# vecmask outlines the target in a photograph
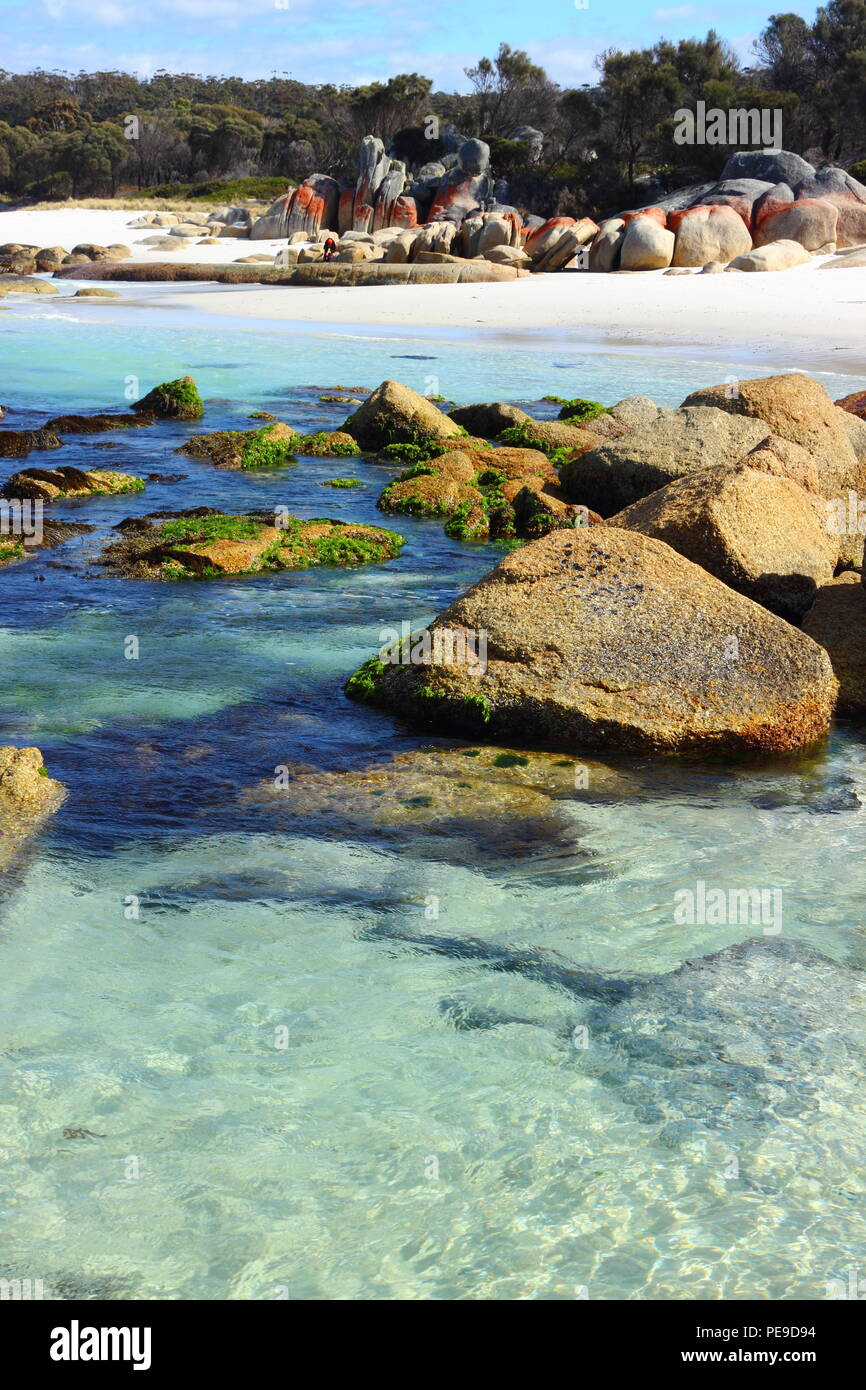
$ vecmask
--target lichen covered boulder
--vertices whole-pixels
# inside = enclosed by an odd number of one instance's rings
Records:
[[[462,434],[460,426],[441,411],[431,401],[398,382],[389,379],[382,382],[346,422],[344,428],[363,449],[377,450],[394,443],[418,444],[455,438]]]
[[[180,515],[164,520],[146,518],[125,524],[123,538],[107,546],[100,559],[105,568],[131,578],[171,580],[196,579],[327,566],[343,567],[382,562],[399,554],[405,539],[394,531],[327,518],[304,520],[283,514],[252,513],[236,516],[207,511]]]
[[[677,235],[671,263],[676,267],[701,267],[713,261],[728,262],[750,251],[752,246],[752,239],[742,219],[735,209],[726,205],[700,205],[677,212],[671,212],[668,217],[669,226]]]
[[[187,376],[159,385],[133,404],[132,408],[135,412],[149,415],[162,419],[197,420],[204,415],[204,406],[193,378]]]
[[[838,556],[838,543],[827,531],[824,503],[788,479],[742,466],[734,469],[723,466],[690,474],[665,486],[611,518],[610,523],[662,541],[734,589],[791,622],[799,622],[811,606],[818,589],[832,579]]]
[[[608,517],[673,481],[689,473],[718,465],[735,463],[766,438],[770,431],[766,425],[754,419],[743,419],[717,408],[689,405],[685,408],[660,414],[647,425],[620,439],[608,441],[565,463],[561,471],[562,484],[568,498]]]
[[[346,685],[350,695],[438,729],[573,748],[585,746],[636,751],[783,751],[802,747],[826,735],[838,688],[825,652],[800,631],[733,590],[658,540],[609,526],[554,531],[511,554],[435,619],[428,630],[429,660],[416,663],[370,663]],[[486,643],[484,662],[466,660],[467,651],[478,652],[482,632]]]
[[[813,605],[803,621],[803,630],[827,652],[839,685],[838,708],[842,713],[860,715],[866,712],[866,593],[858,575],[847,571],[819,589]]]
[[[765,423],[770,433],[799,445],[811,455],[818,469],[819,487],[823,496],[830,498],[844,496],[848,488],[863,491],[863,473],[845,428],[845,423],[823,386],[804,373],[794,372],[703,388],[690,394],[683,403],[684,407],[709,407]]]

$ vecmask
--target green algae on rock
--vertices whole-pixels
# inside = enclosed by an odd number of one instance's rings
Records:
[[[193,378],[188,375],[169,382],[160,384],[131,406],[134,412],[162,419],[197,420],[204,416],[204,406]]]
[[[141,478],[112,470],[83,470],[70,466],[63,466],[55,469],[27,468],[11,476],[0,490],[0,496],[11,499],[37,499],[48,502],[70,498],[127,494],[145,491],[145,483]]]
[[[359,455],[361,451],[350,436],[342,432],[320,432],[309,435],[301,435],[283,422],[275,421],[261,428],[247,431],[229,430],[193,436],[175,451],[190,457],[207,458],[218,468],[247,470],[283,466],[296,456],[338,457]]]
[[[344,567],[382,562],[398,555],[405,541],[398,533],[366,525],[347,523],[330,518],[302,519],[286,516],[263,513],[236,515],[208,512],[201,514],[181,514],[165,520],[143,519],[126,523],[124,538],[109,545],[100,558],[105,567],[128,577],[165,580],[198,579],[325,566]]]

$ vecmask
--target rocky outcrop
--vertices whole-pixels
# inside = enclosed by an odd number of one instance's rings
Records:
[[[434,728],[495,738],[634,751],[782,751],[802,747],[826,735],[838,688],[825,652],[806,635],[733,590],[658,540],[609,526],[555,531],[513,553],[435,619],[429,628],[429,661],[423,664],[370,663],[347,685],[347,693]],[[465,659],[469,637],[485,632],[488,651],[483,669]]]
[[[457,166],[448,172],[442,180],[432,202],[428,216],[429,221],[443,220],[461,223],[466,216],[477,209],[482,209],[493,193],[493,182],[489,170],[490,148],[483,140],[471,139],[464,142],[460,147]]]
[[[758,151],[741,151],[734,154],[727,161],[722,172],[722,179],[747,178],[762,180],[774,184],[785,183],[793,187],[815,172],[813,166],[797,154],[782,150],[769,149]]]
[[[681,477],[711,467],[736,463],[771,433],[766,423],[738,418],[721,409],[693,405],[690,397],[685,408],[660,414],[649,424],[621,439],[610,441],[566,463],[561,470],[562,485],[569,499],[609,517]]]
[[[803,630],[826,651],[839,684],[838,708],[843,713],[862,715],[866,710],[866,595],[857,575],[846,573],[819,589],[812,607],[804,619]]]
[[[442,413],[432,402],[402,384],[392,380],[386,380],[380,384],[348,420],[345,428],[363,449],[378,450],[389,444],[418,444],[459,437],[462,431],[455,421]]]
[[[833,498],[845,495],[847,489],[861,490],[863,475],[839,414],[823,386],[804,373],[794,372],[702,388],[686,397],[682,407],[709,407],[765,424],[768,433],[801,446],[812,457],[818,470],[819,489],[824,497]]]
[[[789,480],[743,466],[735,469],[721,466],[678,479],[614,516],[609,523],[659,539],[734,589],[791,622],[799,623],[812,604],[817,590],[832,579],[838,556],[838,543],[827,533],[825,509],[819,500]]]
[[[193,378],[186,376],[157,386],[132,405],[132,410],[139,414],[148,415],[161,419],[196,420],[204,415],[204,407]]]

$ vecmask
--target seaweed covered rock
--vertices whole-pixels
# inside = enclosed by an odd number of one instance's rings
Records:
[[[0,430],[0,457],[11,458],[24,458],[32,451],[45,451],[61,447],[62,441],[57,435],[45,428],[29,430],[20,430],[6,429]]]
[[[389,379],[382,382],[358,408],[343,427],[355,440],[362,449],[378,450],[389,444],[419,444],[455,438],[463,433],[459,425],[443,413],[431,401],[398,382]]]
[[[381,562],[397,555],[405,541],[397,532],[326,518],[303,520],[282,514],[253,513],[244,515],[229,515],[202,508],[168,518],[145,518],[124,526],[124,538],[107,546],[100,559],[105,568],[132,578],[171,580],[214,578],[223,575],[255,574],[265,571],[295,570],[323,566],[349,566]]]
[[[406,513],[418,517],[443,517],[447,535],[463,541],[535,536],[556,525],[572,523],[575,511],[560,494],[557,472],[545,454],[536,450],[504,447],[499,449],[451,450],[409,468],[383,490],[377,505],[386,512]]]
[[[145,488],[145,481],[135,476],[111,470],[83,470],[70,466],[64,466],[56,469],[29,468],[12,475],[3,486],[1,496],[12,499],[40,499],[47,502],[77,497],[104,496],[142,492]]]
[[[734,591],[657,539],[608,526],[554,531],[511,554],[435,619],[428,630],[426,663],[369,663],[347,683],[347,694],[438,729],[575,748],[581,745],[637,751],[780,751],[802,747],[826,735],[838,688],[825,652],[802,632]],[[464,656],[485,634],[486,660],[469,663]]]
[[[567,421],[538,421],[530,418],[500,432],[499,439],[504,443],[540,450],[550,454],[562,449],[571,451],[591,449],[602,443],[603,435],[593,433],[591,421],[586,429]]]
[[[732,469],[722,466],[690,474],[665,486],[611,518],[610,523],[662,541],[734,589],[790,621],[799,622],[813,603],[817,590],[832,579],[838,556],[838,544],[828,532],[823,502],[788,479],[746,467]]]
[[[744,419],[709,405],[693,405],[691,396],[685,408],[660,414],[647,425],[620,439],[609,441],[565,463],[561,471],[562,484],[567,497],[606,516],[610,516],[678,478],[692,472],[716,466],[734,464],[770,434],[767,425],[755,419]]]
[[[132,409],[137,413],[150,415],[160,419],[196,420],[204,416],[204,407],[195,382],[190,375],[159,385],[133,404]]]
[[[229,430],[191,436],[175,452],[191,457],[209,459],[218,469],[249,469],[284,465],[297,451],[297,445],[301,437],[292,428],[278,421],[260,428],[247,431]]]

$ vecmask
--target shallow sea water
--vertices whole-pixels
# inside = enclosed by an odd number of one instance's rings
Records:
[[[501,551],[449,542],[437,522],[400,521],[408,542],[400,558],[380,567],[168,586],[106,578],[94,558],[123,516],[206,503],[232,510],[286,504],[293,513],[381,521],[374,499],[392,471],[362,459],[311,460],[258,476],[227,473],[172,453],[190,427],[168,425],[68,442],[62,461],[188,477],[132,497],[63,505],[51,513],[92,522],[98,531],[2,572],[0,742],[37,743],[70,797],[5,883],[0,900],[0,1273],[42,1279],[53,1296],[144,1299],[461,1299],[826,1298],[829,1280],[863,1268],[866,1147],[863,870],[866,755],[862,728],[840,722],[825,749],[778,762],[620,759],[612,777],[556,796],[547,828],[522,824],[517,792],[512,832],[472,816],[442,834],[416,817],[392,834],[334,813],[333,823],[247,795],[285,763],[336,773],[433,745],[448,748],[344,699],[340,685],[391,625],[420,624],[494,563]],[[460,401],[581,394],[609,402],[639,390],[668,405],[738,366],[547,341],[516,345],[431,334],[253,332],[112,304],[110,320],[51,299],[0,315],[0,393],[12,427],[75,408],[123,408],[127,377],[142,389],[189,370],[207,399],[206,428],[241,427],[252,410],[266,408],[306,429],[338,426],[344,413],[318,404],[324,390],[396,378]],[[685,997],[670,972],[751,937],[766,947],[761,925],[677,925],[674,894],[701,879],[724,890],[763,886],[782,892],[784,944],[804,956],[700,966]],[[629,1013],[592,992],[624,976],[636,987]],[[332,492],[317,485],[334,474],[360,477],[364,489]],[[556,971],[575,962],[588,972],[575,990]],[[140,660],[124,660],[124,639],[139,636]],[[823,377],[834,396],[861,384]],[[575,1028],[590,1024],[589,1048],[575,1046]]]

